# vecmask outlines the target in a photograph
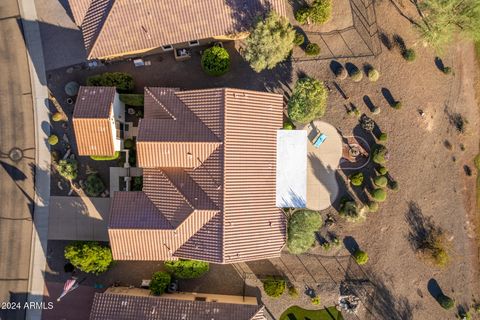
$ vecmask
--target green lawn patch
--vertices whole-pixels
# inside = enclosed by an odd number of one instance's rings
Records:
[[[281,315],[280,320],[302,320],[306,319],[315,320],[342,320],[344,319],[340,311],[339,311],[334,307],[328,307],[327,309],[315,310],[308,310],[301,308],[297,306],[293,306],[284,311],[285,312]]]

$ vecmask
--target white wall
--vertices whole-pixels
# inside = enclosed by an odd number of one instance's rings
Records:
[[[113,109],[113,111],[111,115],[110,120],[112,132],[112,136],[114,141],[114,145],[115,151],[119,151],[121,150],[123,146],[123,142],[121,139],[117,139],[116,136],[116,132],[115,121],[120,121],[121,123],[125,123],[125,107],[124,103],[120,101],[118,92],[117,94],[116,92],[115,94],[112,111]]]

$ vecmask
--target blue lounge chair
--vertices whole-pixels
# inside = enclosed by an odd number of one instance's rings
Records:
[[[314,146],[315,148],[319,148],[321,144],[325,141],[327,137],[326,135],[322,133],[322,134],[319,135],[314,142]]]

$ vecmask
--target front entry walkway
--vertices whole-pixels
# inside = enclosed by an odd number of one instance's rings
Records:
[[[69,197],[53,196],[50,199],[50,213],[48,236],[48,240],[79,240],[102,241],[108,241],[108,223],[110,203],[110,198]]]

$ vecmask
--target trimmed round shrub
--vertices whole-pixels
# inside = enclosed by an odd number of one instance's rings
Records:
[[[358,263],[356,264],[362,265],[366,264],[368,262],[369,258],[367,253],[361,250],[356,250],[353,255],[355,260]]]
[[[58,122],[63,120],[63,116],[62,113],[58,112],[57,112],[52,115],[52,119],[54,122]]]
[[[386,142],[388,138],[388,137],[387,133],[381,133],[378,139],[380,140],[378,141],[385,142]]]
[[[127,149],[131,149],[133,148],[135,144],[133,140],[131,139],[126,139],[124,142],[124,148]]]
[[[384,202],[386,199],[387,194],[385,190],[386,189],[381,188],[377,188],[372,191],[372,196],[375,201],[380,202]]]
[[[295,286],[292,285],[288,287],[288,292],[289,296],[295,299],[298,298],[299,294],[298,291]]]
[[[406,49],[402,54],[403,58],[408,62],[413,62],[416,58],[416,54],[414,50],[410,48],[411,49]]]
[[[356,82],[360,82],[363,78],[363,73],[356,67],[352,67],[351,71],[350,69],[350,74],[349,74],[352,80],[352,81]]]
[[[305,42],[305,38],[304,35],[297,31],[295,34],[294,43],[296,46],[300,46]]]
[[[323,83],[313,78],[306,77],[298,80],[296,83],[291,96],[288,102],[288,114],[291,120],[304,124],[323,116],[326,110],[328,95],[328,91]]]
[[[305,51],[306,55],[311,56],[316,56],[320,54],[320,48],[318,44],[314,43],[309,43],[306,47]]]
[[[452,73],[452,68],[450,67],[444,67],[442,70],[443,73],[447,75],[448,75]]]
[[[279,279],[281,280],[277,280],[272,277],[269,278],[263,281],[263,285],[265,293],[269,296],[275,298],[277,298],[281,296],[284,292],[286,287],[286,283],[285,280]]]
[[[315,296],[315,297],[311,299],[311,303],[314,305],[319,305],[321,301],[320,297],[319,296]]]
[[[364,176],[362,172],[358,172],[351,175],[350,175],[349,179],[352,185],[355,186],[360,186],[362,185],[364,180]]]
[[[380,144],[376,144],[373,148],[372,153],[372,160],[373,162],[378,164],[382,164],[386,163],[386,160],[388,155],[388,151],[386,147],[384,145]]]
[[[364,218],[361,208],[357,205],[355,201],[344,201],[340,206],[339,211],[339,215],[345,218],[349,221],[355,222],[360,220]]]
[[[367,75],[368,79],[372,82],[376,82],[379,78],[380,77],[380,73],[374,68],[370,68],[367,73]]]
[[[454,300],[451,298],[443,294],[440,294],[437,298],[438,303],[445,309],[448,310],[453,308],[455,304]]]
[[[375,115],[376,115],[380,114],[381,110],[381,108],[377,106],[373,106],[372,114]]]
[[[402,105],[402,102],[398,101],[396,101],[392,103],[392,108],[397,109],[397,110],[401,109]]]
[[[387,186],[388,180],[385,176],[378,176],[374,178],[374,184],[378,187],[383,188]]]
[[[63,160],[64,159],[60,160],[59,160],[57,166],[56,164],[56,169],[61,176],[68,180],[73,180],[77,178],[78,172],[78,164],[76,160],[71,159],[67,159]]]
[[[149,285],[150,290],[153,295],[161,295],[165,292],[169,285],[171,281],[171,277],[169,273],[160,271],[154,273],[150,282],[150,287]]]
[[[48,143],[52,146],[56,145],[57,143],[58,145],[59,140],[58,136],[57,136],[53,134],[51,135],[50,135],[48,139]]]
[[[85,193],[90,197],[98,197],[101,193],[105,191],[105,185],[104,183],[98,175],[99,174],[91,174],[87,177],[86,181],[85,186],[86,184]]]
[[[374,201],[372,201],[368,204],[369,212],[373,213],[378,211],[379,207],[379,206],[378,202]]]
[[[314,0],[309,9],[309,17],[308,17],[313,23],[318,24],[323,24],[330,20],[332,15],[332,1],[330,0]]]
[[[164,262],[165,267],[167,272],[171,273],[174,277],[182,279],[191,279],[200,277],[209,271],[209,263],[201,261],[193,260],[179,260],[175,261],[168,261]]]
[[[386,175],[388,173],[388,169],[385,167],[383,166],[381,166],[377,168],[377,172],[381,175]]]
[[[348,73],[344,66],[338,66],[335,71],[335,75],[339,80],[343,80],[348,77]]]
[[[230,67],[230,57],[227,50],[222,47],[216,46],[206,49],[203,53],[201,59],[201,65],[204,72],[211,76],[220,76],[224,74],[229,71]]]
[[[111,251],[109,247],[101,245],[97,242],[87,241],[76,241],[66,246],[64,250],[64,256],[73,266],[86,273],[100,274],[108,270],[113,260]]]
[[[299,8],[294,14],[295,20],[299,22],[301,24],[305,24],[309,21],[308,20],[310,14],[309,7],[301,7],[303,8]]]
[[[391,181],[388,185],[389,188],[394,191],[397,191],[399,187],[398,184],[398,182],[396,181]]]
[[[318,230],[322,225],[322,219],[320,214],[316,211],[304,210],[294,212],[288,222],[287,233],[287,247],[292,254],[300,254],[305,252],[313,246],[315,242],[315,236],[314,232]]]

